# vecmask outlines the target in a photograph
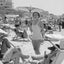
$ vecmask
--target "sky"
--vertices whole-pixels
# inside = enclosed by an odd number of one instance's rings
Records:
[[[18,7],[29,6],[36,7],[44,10],[50,12],[48,13],[52,13],[56,15],[60,15],[64,13],[64,0],[12,0],[13,2],[13,4],[14,8]]]

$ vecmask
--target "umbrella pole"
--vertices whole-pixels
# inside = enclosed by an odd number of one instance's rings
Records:
[[[16,48],[13,44],[9,42],[14,48]]]
[[[61,51],[61,49],[59,48],[50,41],[52,40],[48,40],[57,50]]]

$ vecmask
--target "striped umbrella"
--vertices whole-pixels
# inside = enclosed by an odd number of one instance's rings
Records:
[[[38,8],[32,7],[18,7],[17,9],[21,11],[27,11],[25,12],[30,14],[30,15],[34,12],[39,12],[39,13],[43,11],[43,10]]]

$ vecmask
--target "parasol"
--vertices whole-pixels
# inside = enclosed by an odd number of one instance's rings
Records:
[[[29,17],[30,17],[33,12],[39,12],[39,13],[43,11],[43,10],[38,8],[32,7],[18,7],[17,9],[21,11],[25,11],[25,13],[28,13]]]
[[[8,24],[1,24],[4,26],[14,29],[15,28],[14,25]]]
[[[64,36],[60,34],[45,34],[46,37],[53,39],[59,40],[63,40],[64,38]]]

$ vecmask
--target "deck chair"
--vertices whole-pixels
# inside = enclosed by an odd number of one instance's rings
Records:
[[[53,64],[64,64],[64,40],[61,40],[60,43],[60,47],[62,50],[58,52],[55,58],[52,63]]]
[[[59,51],[56,56],[53,62],[51,63],[54,64],[64,64],[63,62],[64,58],[64,51]]]
[[[61,40],[60,43],[60,48],[63,49],[64,49],[64,40]]]

